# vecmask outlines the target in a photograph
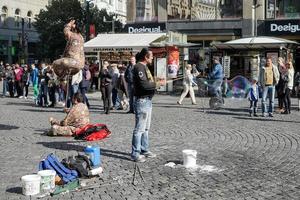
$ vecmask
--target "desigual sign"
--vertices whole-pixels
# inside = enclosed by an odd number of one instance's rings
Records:
[[[159,26],[155,28],[148,28],[144,26],[141,28],[128,27],[128,33],[161,33],[162,31],[161,32],[161,27]]]
[[[300,21],[298,20],[278,20],[276,21],[265,21],[265,34],[268,35],[272,36],[277,35],[300,35]]]
[[[298,31],[300,31],[300,29],[299,25],[294,25],[290,23],[286,24],[288,25],[283,25],[273,24],[273,22],[270,26],[271,32],[277,31],[282,32],[289,32],[294,33]]]
[[[166,26],[165,23],[144,23],[140,24],[129,24],[125,25],[124,31],[130,33],[130,34],[143,33],[160,33],[165,31],[166,30]]]

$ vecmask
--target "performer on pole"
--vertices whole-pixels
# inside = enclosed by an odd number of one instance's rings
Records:
[[[56,75],[60,78],[62,78],[67,75],[73,75],[80,71],[84,66],[85,61],[84,52],[83,45],[84,47],[84,40],[81,34],[81,32],[78,26],[78,24],[76,24],[75,20],[71,20],[65,27],[64,30],[64,34],[67,41],[67,44],[62,58],[58,59],[53,62],[53,68]]]

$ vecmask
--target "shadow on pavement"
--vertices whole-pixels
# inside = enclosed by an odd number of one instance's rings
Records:
[[[168,103],[153,103],[153,107],[157,107],[170,108],[174,108],[189,109],[197,109],[199,105],[192,105],[191,103],[187,104],[189,103],[185,104],[186,105],[190,105],[188,106],[183,106],[185,105],[184,104],[180,105]]]
[[[234,116],[247,116],[248,114],[249,113],[245,114],[247,113],[243,114],[245,113],[239,113],[227,112],[221,111],[207,110],[206,113],[209,114],[225,115]]]
[[[36,105],[32,102],[7,102],[6,105],[21,106],[26,106],[33,107]]]
[[[77,141],[79,142],[73,141],[57,141],[55,142],[37,142],[37,144],[40,144],[48,148],[56,149],[61,150],[68,150],[66,151],[72,150],[82,152],[84,151],[84,149],[88,144],[85,145],[79,144],[76,143],[81,143],[85,141]],[[115,150],[110,150],[102,148],[100,148],[100,152],[101,156],[104,156],[114,158],[131,161],[129,153],[117,151]]]
[[[36,112],[54,112],[63,113],[63,110],[62,109],[56,110],[55,110],[52,108],[46,108],[44,109],[20,109],[20,111]]]
[[[2,124],[0,124],[0,130],[7,130],[18,129],[19,127],[18,126],[14,126]]]
[[[232,117],[236,119],[249,120],[265,121],[269,121],[272,122],[270,121],[277,122],[282,122],[287,123],[285,122],[294,123],[300,123],[299,121],[292,121],[282,120],[278,120],[268,117]]]
[[[18,194],[22,194],[22,187],[13,187],[8,189],[7,188],[6,192],[11,193]]]
[[[229,108],[223,107],[223,110],[225,110],[233,112],[238,112],[249,113],[249,108]]]

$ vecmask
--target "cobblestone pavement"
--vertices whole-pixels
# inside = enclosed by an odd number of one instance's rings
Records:
[[[20,176],[37,172],[38,162],[48,154],[54,152],[60,159],[75,154],[89,144],[100,144],[104,172],[101,177],[90,180],[96,188],[49,197],[44,199],[210,199],[214,200],[231,199],[235,200],[244,199],[284,199],[288,200],[300,198],[300,153],[299,149],[300,133],[299,129],[300,121],[300,114],[295,108],[295,99],[293,99],[294,108],[291,115],[285,115],[275,114],[273,118],[265,117],[249,118],[247,112],[248,104],[247,100],[227,99],[224,109],[211,111],[207,107],[207,99],[197,98],[198,105],[191,105],[190,99],[185,99],[182,106],[176,105],[177,96],[159,95],[154,97],[152,125],[150,135],[151,150],[159,156],[139,165],[143,175],[145,183],[137,176],[138,183],[135,187],[132,183],[134,164],[130,159],[130,154],[131,137],[134,124],[134,115],[119,111],[114,111],[109,115],[103,114],[99,93],[89,94],[91,101],[91,114],[92,122],[99,122],[106,123],[112,132],[111,136],[103,141],[91,142],[76,141],[72,138],[43,136],[42,133],[49,127],[47,119],[51,116],[63,118],[62,108],[40,108],[32,105],[32,100],[4,98],[0,98],[0,157],[1,161],[0,180],[0,199],[29,199],[21,194]],[[178,165],[174,168],[164,166],[167,162],[172,161],[178,164],[182,163],[182,149],[197,149],[197,163],[201,167],[195,170],[188,170]],[[205,107],[203,112],[202,105],[204,101]]]

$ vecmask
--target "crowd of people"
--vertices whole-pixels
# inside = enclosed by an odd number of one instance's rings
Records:
[[[86,95],[89,90],[98,90],[100,85],[100,90],[102,95],[104,110],[107,115],[112,109],[119,110],[128,110],[128,113],[134,113],[133,106],[133,99],[132,70],[135,63],[135,58],[133,55],[128,66],[122,63],[109,63],[105,60],[101,70],[99,72],[99,63],[94,62],[90,63],[86,62],[84,68],[74,75],[69,77],[59,78],[54,72],[52,65],[46,63],[26,65],[12,64],[13,65],[0,63],[0,76],[3,83],[2,93],[2,97],[21,98],[27,99],[29,86],[32,86],[33,90],[33,101],[35,105],[43,107],[48,107],[63,106],[69,108],[72,104],[72,98],[77,91],[83,95],[83,103],[90,107],[89,101]],[[69,80],[69,85],[67,88],[67,83]]]

